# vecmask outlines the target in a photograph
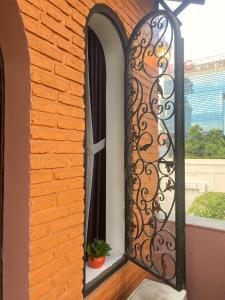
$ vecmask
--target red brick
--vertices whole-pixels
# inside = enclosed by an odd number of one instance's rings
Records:
[[[67,142],[56,142],[56,141],[52,143],[52,152],[55,153],[69,153],[67,154],[76,153],[83,153],[84,151],[83,146],[83,142],[71,142],[73,141]]]
[[[33,212],[53,207],[56,205],[56,195],[52,194],[54,195],[48,195],[39,197],[35,197],[31,199],[31,211]]]
[[[49,224],[40,224],[42,225],[35,226],[31,226],[31,236],[30,234],[31,241],[34,241],[47,236],[49,235]]]
[[[64,14],[55,6],[48,2],[46,4],[46,13],[57,21],[60,22],[64,19]]]
[[[72,8],[67,4],[65,0],[47,0],[50,2],[58,8],[67,15],[71,15],[72,13]]]
[[[75,95],[77,96],[70,95],[63,93],[59,93],[58,98],[59,101],[65,104],[66,104],[81,108],[84,108],[84,102],[83,98],[81,98],[82,93],[83,95],[83,86],[76,84],[74,84],[73,87],[74,88],[73,90],[75,94],[75,90],[76,88],[76,93]],[[80,94],[81,95],[78,95],[76,94]]]
[[[54,287],[50,292],[39,299],[40,300],[53,300],[57,299],[58,295],[57,294],[57,289],[58,291],[57,287]]]
[[[65,242],[69,240],[70,238],[69,232],[65,231],[60,233],[48,236],[48,237],[40,239],[32,243],[30,250],[31,254],[31,257],[38,254],[43,253],[43,252],[55,247],[57,245]]]
[[[70,110],[69,115],[73,117],[78,118],[84,119],[85,118],[85,114],[84,110],[76,107],[71,107]]]
[[[78,35],[74,33],[72,37],[72,42],[79,47],[79,48],[84,49],[85,45],[85,42],[83,38],[82,38]]]
[[[69,211],[67,207],[56,207],[52,208],[49,208],[45,210],[37,211],[39,212],[34,212],[31,217],[31,225],[37,225],[45,223],[48,223],[57,219],[64,217],[68,215]]]
[[[32,154],[31,159],[31,168],[32,170],[39,169],[51,169],[63,167],[67,166],[67,155],[61,154],[47,154],[49,155],[43,154]]]
[[[25,14],[36,20],[39,20],[40,18],[40,11],[39,11],[32,5],[31,5],[28,3],[24,1],[20,1],[20,10]]]
[[[67,180],[67,185],[69,189],[79,189],[84,187],[84,178],[78,177],[74,179]]]
[[[71,239],[71,240],[75,238],[77,239],[81,239],[82,244],[84,240],[83,229],[84,229],[83,224],[78,224],[80,225],[77,225],[69,229],[71,230],[67,231],[69,232],[69,239]]]
[[[31,184],[42,183],[47,182],[51,182],[53,179],[53,172],[51,171],[42,170],[40,171],[33,171],[35,170],[31,171]]]
[[[51,100],[56,100],[58,96],[57,96],[59,92],[54,89],[47,87],[44,86],[40,84],[32,83],[32,95],[35,96]]]
[[[65,168],[57,170],[55,170],[54,175],[55,179],[61,179],[77,177],[82,177],[84,174],[84,170],[83,166],[79,166],[75,167],[66,169]]]
[[[50,153],[52,147],[51,142],[39,141],[32,141],[31,144],[31,153],[43,154],[44,153]]]
[[[54,253],[51,249],[51,251],[45,252],[31,258],[30,263],[30,270],[32,271],[37,269],[49,263],[54,261],[55,259]]]
[[[66,39],[66,40],[70,40],[72,36],[71,32],[63,26],[63,24],[57,22],[48,16],[44,14],[42,14],[41,17],[41,21],[46,27],[50,29],[58,35],[59,35]]]
[[[31,186],[31,197],[42,196],[65,191],[68,189],[69,183],[70,182],[65,182],[57,180],[49,183],[45,183],[37,184]],[[48,212],[47,214],[49,214]]]
[[[84,89],[83,85],[77,84],[79,83],[74,83],[70,82],[69,89],[70,93],[77,96],[83,96],[84,94]]]
[[[73,251],[67,255],[67,258],[70,263],[73,264],[75,263],[77,267],[78,267],[82,268],[83,266],[83,258],[84,252],[82,248],[82,247],[77,248],[79,249],[74,249],[74,248],[72,249]],[[81,262],[82,264],[77,265],[77,262]],[[78,257],[79,259],[79,260],[77,259]]]
[[[45,5],[45,0],[25,0],[30,3],[37,8],[43,11],[44,11]],[[24,0],[20,0],[20,2],[24,2]]]
[[[73,20],[77,22],[78,23],[83,27],[86,25],[86,17],[77,10],[73,10],[72,16]]]
[[[54,43],[55,41],[55,34],[50,30],[41,24],[26,16],[24,16],[23,19],[24,24],[27,31],[51,43]],[[32,47],[32,43],[34,43],[34,41],[28,41]]]
[[[77,46],[71,42],[69,42],[61,38],[58,38],[57,40],[57,44],[58,48],[63,50],[68,53],[73,55],[83,60],[84,60],[85,56],[84,55],[84,50]]]
[[[61,193],[60,192],[57,196],[57,205],[59,206],[67,204],[72,202],[76,203],[76,207],[78,208],[78,212],[82,212],[82,211],[84,207],[84,190],[82,189],[78,189],[73,191],[68,191]]]
[[[71,19],[71,17],[67,17],[65,21],[65,23],[66,27],[74,33],[80,35],[82,37],[84,37],[84,30],[82,26],[81,26],[76,22]]]
[[[94,6],[94,1],[92,0],[80,0],[80,2],[81,2],[90,9]],[[122,0],[118,0],[120,1]]]
[[[72,129],[81,130],[83,131],[85,127],[84,120],[75,118],[73,117],[62,116],[58,116],[58,120],[57,124],[59,128],[68,129]]]
[[[68,132],[62,129],[57,129],[46,127],[32,126],[31,131],[31,135],[33,139],[48,140],[56,140],[60,141],[69,140],[68,133]]]
[[[33,285],[41,282],[48,279],[49,277],[53,275],[58,271],[64,267],[67,263],[66,259],[65,258],[61,258],[63,259],[56,260],[30,273],[30,281],[29,279],[30,286],[34,286]]]
[[[32,50],[30,50],[30,54],[31,64],[33,65],[41,68],[48,71],[52,71],[53,69],[53,62],[51,61],[43,55],[39,53]]]
[[[55,102],[51,101],[47,100],[49,99],[39,98],[34,96],[32,99],[32,109],[36,111],[43,112],[47,112],[53,114],[56,112],[57,112],[57,104]]]
[[[70,130],[70,132],[68,134],[68,140],[71,141],[84,141],[84,132],[79,131],[79,132],[75,130]]]
[[[36,36],[28,33],[28,41],[29,47],[37,51],[54,60],[61,62],[63,61],[63,55],[55,46],[51,45],[52,44],[48,42],[43,40]]]
[[[84,162],[84,160],[83,155],[79,154],[72,154],[70,155],[69,156],[69,160],[68,164],[70,167],[77,166],[82,166]]]
[[[55,74],[56,74],[64,78],[80,83],[84,84],[84,77],[82,73],[69,67],[65,66],[61,64],[56,64],[55,67]]]
[[[76,253],[77,254],[77,258],[81,258],[77,261],[73,261],[72,263],[76,263],[79,261],[81,261],[81,265],[80,265],[82,268],[83,262],[82,263],[83,250],[81,246],[79,249],[79,251],[74,249],[77,249],[79,245],[82,245],[82,240],[73,239],[68,241],[62,245],[58,245],[54,250],[54,254],[56,258],[65,257],[69,260],[72,255],[72,254]]]
[[[71,55],[66,55],[65,60],[65,64],[83,73],[84,73],[85,69],[85,67],[84,60],[83,60],[79,58],[77,58]]]
[[[34,286],[30,288],[30,296],[32,300],[40,300],[41,297],[49,293],[54,287],[55,286],[54,283],[53,277],[51,278],[50,276],[50,278],[46,280],[43,282],[39,283]],[[36,259],[35,257],[34,260]]]
[[[85,16],[87,16],[89,12],[89,9],[79,1],[75,0],[66,0],[72,7],[79,11]]]
[[[69,216],[68,216],[59,220],[57,220],[51,225],[51,229],[53,233],[56,233],[69,228],[76,225],[84,223],[83,222],[83,213],[81,213],[74,216],[75,215]]]
[[[84,111],[84,110],[78,107],[72,107],[68,105],[62,103],[58,103],[58,105],[56,107],[56,111],[58,114],[70,116],[77,118],[84,119],[85,116]]]
[[[32,80],[36,83],[39,83],[49,87],[54,88],[60,91],[66,91],[68,88],[68,82],[64,80],[60,77],[53,74],[48,73],[42,70],[37,69],[33,67],[32,66],[31,76]]]
[[[53,114],[42,112],[32,111],[31,116],[31,124],[37,125],[41,125],[50,127],[54,127],[56,126],[56,122],[57,116],[56,116]]]

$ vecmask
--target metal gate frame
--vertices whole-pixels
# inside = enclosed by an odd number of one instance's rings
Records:
[[[128,42],[126,57],[126,73],[125,77],[126,89],[125,119],[126,129],[126,141],[125,145],[126,169],[127,176],[126,185],[126,255],[134,262],[176,288],[178,290],[185,288],[185,209],[184,192],[185,188],[184,179],[184,73],[183,40],[180,33],[180,22],[171,11],[159,10],[157,10],[146,15],[136,26]],[[159,272],[155,266],[152,251],[152,239],[154,245],[154,238],[158,235],[160,231],[155,232],[149,240],[145,240],[141,245],[138,241],[135,245],[132,235],[135,226],[139,228],[142,226],[141,232],[144,233],[144,227],[143,216],[141,216],[142,224],[135,225],[131,216],[131,206],[136,205],[137,210],[141,211],[145,210],[145,216],[150,213],[145,202],[145,208],[141,209],[138,203],[139,199],[132,196],[134,181],[140,180],[134,170],[136,166],[130,164],[131,159],[130,146],[136,137],[136,152],[143,151],[151,147],[151,144],[140,145],[140,124],[136,124],[139,133],[135,133],[130,123],[129,100],[133,91],[130,82],[130,78],[131,74],[129,65],[131,64],[132,54],[132,50],[134,56],[136,50],[132,49],[132,43],[138,39],[142,27],[150,19],[164,17],[170,24],[174,32],[174,58],[175,62],[174,85],[174,94],[175,104],[174,108],[175,124],[174,166],[169,165],[168,161],[165,162],[169,168],[174,168],[175,176],[174,186],[167,187],[175,190],[174,202],[176,211],[175,216],[175,222],[176,226],[174,239],[175,243],[175,248],[161,237],[161,243],[176,252],[174,264],[175,264],[175,271],[174,278],[168,279],[166,275],[166,269],[165,256],[170,254],[162,254],[161,261],[164,271]],[[144,263],[142,251],[145,247],[146,241],[150,243],[148,258],[148,263]],[[158,196],[159,185],[157,182],[157,191],[152,201],[154,207],[158,202],[157,198]],[[148,163],[141,158],[141,154],[138,159],[142,160],[143,168],[147,168]],[[171,210],[161,228],[163,229],[167,222],[171,212]],[[139,66],[141,71],[144,65],[143,57]],[[159,93],[163,93],[159,83],[157,83]],[[160,78],[156,78],[149,90],[150,91],[155,83]],[[142,40],[141,48],[147,41]],[[149,107],[150,109],[152,99],[149,99]],[[151,209],[152,217],[155,211]],[[136,111],[138,115],[139,106]],[[139,188],[137,195],[141,192]],[[135,217],[137,222],[138,224],[138,217]],[[156,27],[162,25],[158,23]],[[139,90],[143,88],[139,85]],[[170,143],[172,141],[169,135]],[[146,224],[151,227],[152,224]],[[152,26],[150,30],[154,30]]]

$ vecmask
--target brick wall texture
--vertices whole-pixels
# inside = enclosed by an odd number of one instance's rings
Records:
[[[20,10],[26,34],[30,57],[30,70],[32,85],[30,120],[31,132],[31,168],[30,172],[31,180],[30,205],[30,258],[29,287],[30,299],[35,300],[67,299],[76,300],[83,299],[83,245],[84,199],[84,139],[85,125],[84,100],[85,40],[84,29],[90,9],[97,3],[104,3],[113,9],[118,15],[125,27],[128,36],[139,19],[153,8],[153,1],[146,0],[17,0]],[[147,274],[132,263],[128,263],[117,272],[88,297],[89,300],[100,299],[124,299],[132,290]]]

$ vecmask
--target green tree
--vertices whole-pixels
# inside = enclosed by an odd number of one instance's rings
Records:
[[[225,138],[224,138],[222,130],[218,129],[212,129],[208,131],[204,131],[199,125],[195,125],[190,128],[190,129],[188,137],[186,138],[185,145],[185,154],[186,158],[198,158],[225,159]]]
[[[190,129],[188,137],[186,138],[185,149],[186,157],[189,158],[202,158],[205,150],[205,143],[204,132],[202,128],[198,125],[195,125],[190,128]]]
[[[225,221],[225,193],[215,192],[207,192],[197,197],[194,201],[191,207],[189,208],[187,213],[190,215],[198,216],[203,217],[212,218]]]
[[[205,153],[205,157],[212,158],[225,158],[225,139],[221,130],[217,129],[211,129],[210,131],[206,133],[206,138]]]

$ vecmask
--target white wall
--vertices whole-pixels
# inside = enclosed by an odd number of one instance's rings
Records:
[[[211,191],[216,192],[225,192],[225,159],[185,159],[185,177],[186,199],[186,208],[190,207],[194,199],[202,193]]]
[[[94,14],[89,21],[89,25],[98,37],[102,44],[106,60],[107,85],[106,96],[106,179],[106,239],[111,245],[114,251],[123,254],[125,246],[125,234],[124,215],[125,201],[124,196],[125,192],[124,171],[124,54],[121,41],[118,33],[115,27],[109,19],[100,14]]]

